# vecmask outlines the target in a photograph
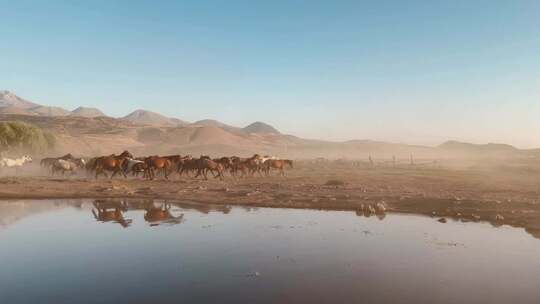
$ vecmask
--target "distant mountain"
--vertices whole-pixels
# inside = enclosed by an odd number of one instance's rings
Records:
[[[179,119],[166,117],[166,116],[153,112],[139,109],[121,118],[123,120],[129,121],[136,124],[155,126],[179,126],[186,125],[187,123]]]
[[[191,125],[195,126],[214,127],[220,128],[229,131],[241,131],[241,129],[240,128],[229,125],[216,120],[210,119],[203,119],[205,120],[200,120],[193,123]]]
[[[17,107],[23,109],[27,109],[35,107],[40,106],[40,105],[27,100],[21,98],[9,91],[5,90],[1,91],[0,92],[0,107],[4,107],[9,106]]]
[[[71,112],[65,109],[59,107],[49,106],[36,106],[38,107],[29,108],[28,111],[40,116],[66,116],[71,114]]]
[[[265,123],[261,122],[255,122],[243,128],[242,130],[247,133],[266,134],[281,134],[278,130],[271,126]]]
[[[36,114],[26,109],[19,107],[11,105],[7,106],[4,106],[0,107],[0,114],[7,114],[26,115],[36,115]]]
[[[72,116],[87,117],[91,118],[93,117],[97,117],[106,116],[103,112],[96,108],[87,107],[83,107],[81,106],[72,111],[70,115]]]
[[[475,144],[456,141],[448,141],[438,146],[439,149],[454,151],[471,152],[514,152],[519,150],[511,145],[505,144],[492,143],[484,144]]]

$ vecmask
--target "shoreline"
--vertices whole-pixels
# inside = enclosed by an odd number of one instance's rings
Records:
[[[179,180],[160,180],[148,181],[137,179],[96,180],[89,178],[74,177],[60,178],[27,176],[13,177],[0,177],[0,200],[93,199],[161,199],[191,202],[203,205],[220,205],[277,208],[306,209],[345,211],[355,211],[358,216],[375,216],[384,217],[386,213],[418,214],[432,217],[436,220],[442,218],[462,221],[487,222],[495,226],[507,225],[524,228],[535,237],[540,238],[540,205],[537,191],[514,189],[511,184],[506,184],[504,189],[501,185],[488,183],[486,187],[480,187],[476,179],[465,181],[461,175],[455,175],[450,180],[440,174],[410,174],[387,177],[388,172],[360,172],[360,176],[353,178],[346,173],[332,177],[296,172],[292,176],[283,178],[277,177],[264,178],[256,177],[237,180],[230,178],[224,181],[212,180],[205,181],[186,178]],[[336,179],[347,180],[346,183],[334,185],[327,181]]]

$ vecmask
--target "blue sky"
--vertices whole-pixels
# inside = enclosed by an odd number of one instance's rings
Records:
[[[33,101],[72,109],[80,105],[95,106],[114,116],[122,116],[136,109],[143,108],[191,121],[212,118],[235,125],[244,125],[256,120],[268,122],[284,132],[306,137],[339,140],[366,138],[420,144],[437,144],[449,138],[477,142],[506,142],[522,147],[540,147],[540,1],[232,1],[0,1],[0,89],[7,89]]]

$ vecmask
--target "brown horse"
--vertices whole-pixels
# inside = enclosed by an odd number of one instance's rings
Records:
[[[223,180],[223,174],[224,166],[220,163],[214,161],[208,156],[201,156],[197,161],[196,159],[197,169],[197,173],[195,177],[196,178],[200,176],[202,174],[205,180],[207,180],[207,172],[209,171],[213,174],[215,178],[220,178],[220,180]],[[217,173],[217,175],[214,174]]]
[[[249,158],[242,158],[235,156],[230,158],[231,161],[230,172],[233,177],[236,177],[239,171],[242,173],[240,177],[243,177],[249,173],[250,176],[253,176],[254,173],[258,171],[260,175],[260,161],[259,163],[260,155],[256,154]]]
[[[144,161],[147,166],[148,169],[146,175],[144,176],[148,179],[152,179],[152,181],[155,177],[155,170],[157,170],[161,171],[164,175],[165,179],[169,180],[168,179],[168,175],[172,166],[172,161],[165,157],[153,156],[149,156],[151,157],[147,157]]]
[[[185,156],[177,165],[177,172],[180,176],[185,172],[189,177],[189,173],[194,171],[198,169],[198,159],[194,159],[190,156]]]
[[[279,174],[282,176],[286,176],[284,170],[286,166],[289,166],[289,168],[293,168],[293,162],[294,161],[285,159],[286,160],[276,160],[270,159],[266,161],[265,160],[263,170],[268,177],[270,170],[271,169],[275,169],[279,170]]]
[[[133,158],[133,155],[127,151],[124,151],[123,153],[117,156],[113,154],[109,156],[104,156],[96,158],[93,162],[93,167],[95,171],[95,178],[97,179],[100,173],[108,177],[107,173],[104,171],[112,171],[113,173],[110,178],[112,179],[116,174],[121,173],[126,179],[127,177],[123,169],[124,167],[124,163],[127,158]]]

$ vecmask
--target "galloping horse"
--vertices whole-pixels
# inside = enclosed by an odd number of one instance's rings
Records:
[[[123,165],[123,170],[126,175],[130,173],[134,176],[141,172],[146,173],[147,168],[148,168],[145,162],[144,161],[130,158],[126,158],[126,160]]]
[[[65,173],[67,171],[74,173],[78,168],[82,168],[86,165],[83,159],[66,160],[62,159],[57,159],[51,166],[51,175],[56,175],[54,174],[61,171],[63,176]]]
[[[4,157],[0,158],[0,168],[5,168],[3,167],[10,168],[15,168],[16,173],[18,172],[18,168],[22,167],[24,164],[32,162],[32,158],[30,156],[26,155],[19,158],[14,159],[6,158]]]
[[[198,160],[199,159],[194,159],[190,156],[185,156],[177,165],[177,172],[181,177],[184,172],[189,176],[189,174],[187,173],[197,170],[198,166],[197,162]]]
[[[113,154],[109,156],[104,156],[96,158],[94,162],[95,174],[95,178],[98,178],[99,174],[104,174],[107,178],[108,176],[105,171],[112,171],[113,173],[110,178],[112,179],[117,173],[121,173],[126,179],[128,175],[124,174],[123,165],[127,158],[133,158],[133,155],[127,151],[124,151],[123,153],[117,156]]]
[[[288,167],[293,168],[293,164],[292,160],[286,160],[288,159],[283,160],[269,159],[264,164],[264,171],[267,176],[269,175],[269,171],[273,168],[279,170],[279,174],[282,176],[285,176],[285,171],[284,173],[285,166],[290,166]]]
[[[40,166],[43,167],[48,168],[52,166],[55,162],[55,161],[60,159],[63,160],[76,160],[71,153],[69,153],[65,155],[60,157],[53,157],[43,158],[40,162]]]
[[[207,180],[207,171],[211,171],[215,178],[219,177],[221,181],[222,179],[223,181],[223,174],[224,166],[220,163],[214,161],[208,156],[201,156],[197,161],[196,159],[197,169],[197,173],[195,177],[196,178],[202,174],[205,180]],[[216,176],[214,173],[215,171],[217,174]]]
[[[159,170],[164,174],[164,178],[168,180],[168,176],[169,172],[172,167],[172,161],[165,157],[153,156],[149,156],[151,157],[147,157],[144,161],[148,168],[147,173],[145,177],[148,179],[154,179],[155,177],[155,171],[153,170]]]

